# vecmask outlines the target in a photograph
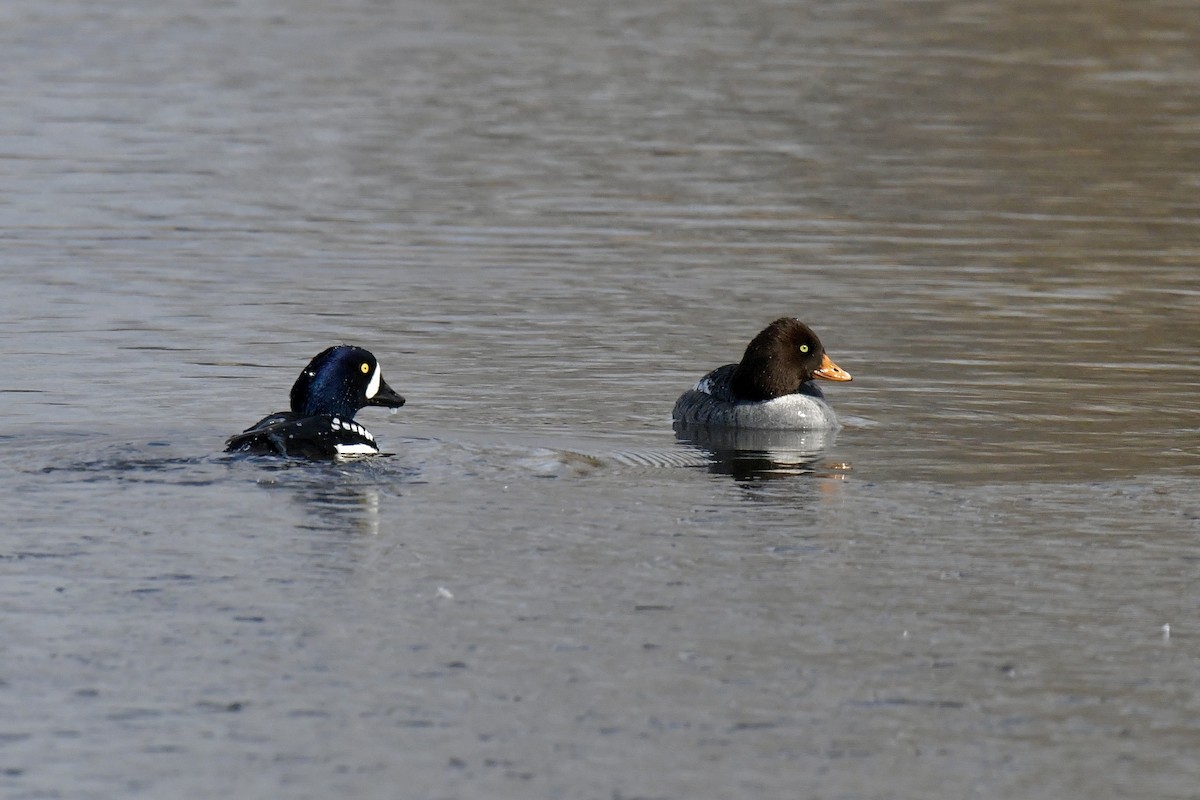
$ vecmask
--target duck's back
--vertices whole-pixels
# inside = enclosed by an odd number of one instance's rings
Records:
[[[371,434],[359,424],[328,415],[305,415],[287,411],[269,415],[243,432],[227,439],[225,452],[287,456],[314,459],[329,459],[338,456],[373,454],[379,451]]]
[[[733,393],[731,383],[736,364],[729,364],[712,371],[679,397],[673,409],[672,419],[690,425],[752,429],[801,430],[817,430],[836,429],[839,425],[836,413],[825,401],[820,389],[811,381],[801,384],[799,392],[764,401],[739,401]]]

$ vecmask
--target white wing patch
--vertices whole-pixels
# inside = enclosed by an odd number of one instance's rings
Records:
[[[362,443],[352,444],[343,444],[339,443],[335,445],[336,452],[339,456],[362,455],[371,455],[376,454],[379,452],[375,445]]]
[[[712,393],[712,389],[711,380],[707,377],[706,377],[697,382],[694,388],[695,391],[711,395]]]
[[[378,392],[381,382],[381,369],[377,364],[365,392],[365,397],[368,399],[375,397]]]

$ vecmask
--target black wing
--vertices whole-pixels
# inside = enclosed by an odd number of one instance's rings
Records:
[[[327,459],[335,457],[338,453],[336,446],[339,440],[332,427],[332,416],[320,415],[304,417],[289,411],[269,415],[241,433],[229,438],[226,443],[226,452],[281,455],[317,459]]]

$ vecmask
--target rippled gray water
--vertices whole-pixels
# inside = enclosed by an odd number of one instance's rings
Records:
[[[1200,360],[1199,23],[1189,2],[952,3],[304,2],[13,3],[0,10],[0,263],[3,533],[0,549],[0,794],[7,798],[216,797],[596,798],[1195,797],[1200,776],[1200,498]],[[773,437],[753,442],[676,438],[668,416],[676,395],[711,367],[733,360],[765,322],[786,313],[804,318],[855,380],[826,390],[846,425],[835,437]],[[285,404],[290,383],[312,354],[339,340],[370,347],[408,406],[360,414],[392,457],[329,466],[221,455],[223,438]]]

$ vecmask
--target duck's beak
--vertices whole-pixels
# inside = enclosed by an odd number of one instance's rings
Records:
[[[852,380],[852,376],[847,372],[838,366],[825,354],[822,358],[821,366],[813,373],[815,377],[832,381],[844,382]]]
[[[367,401],[367,405],[391,408],[397,408],[403,406],[406,402],[404,397],[395,392],[381,377],[377,393]]]

